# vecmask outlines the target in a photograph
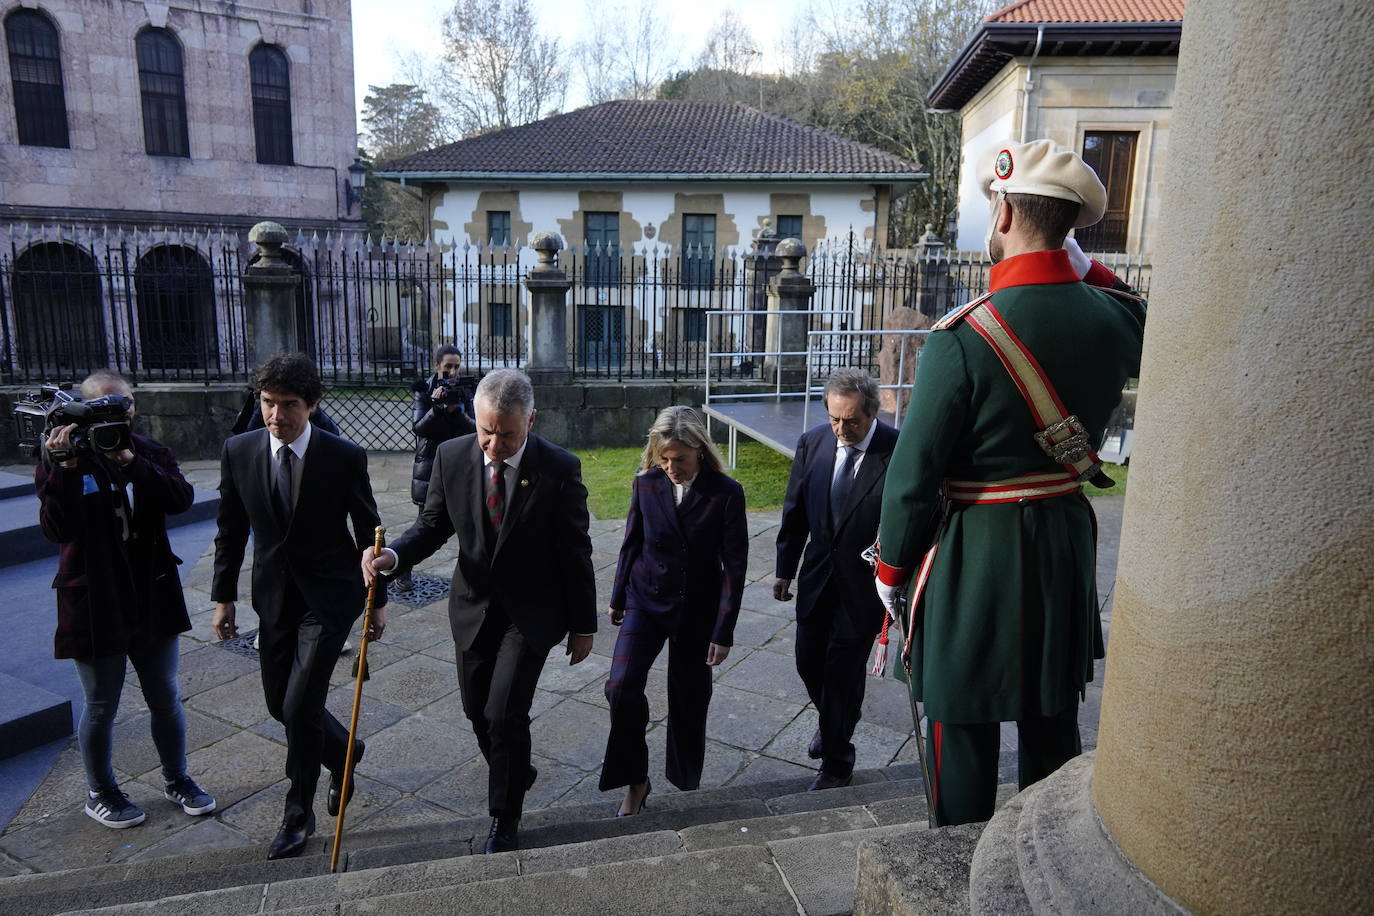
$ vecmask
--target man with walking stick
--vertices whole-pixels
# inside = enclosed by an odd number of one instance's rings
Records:
[[[290,781],[281,827],[269,848],[268,859],[299,856],[315,826],[313,804],[321,763],[332,772],[326,808],[331,815],[339,812],[349,733],[324,707],[330,677],[350,628],[363,609],[364,584],[357,566],[357,553],[371,544],[379,519],[368,476],[366,454],[359,446],[312,426],[308,419],[323,391],[314,363],[300,353],[277,356],[260,366],[255,380],[266,428],[230,437],[223,449],[212,596],[216,603],[213,624],[217,640],[237,636],[236,613],[237,583],[250,530],[254,540],[252,603],[260,621],[260,662],[267,709],[285,727],[287,742],[286,774]],[[380,606],[372,614],[369,638],[379,638],[386,625]],[[355,765],[365,746],[358,740],[351,756]]]
[[[881,601],[893,609],[897,590],[911,583],[903,660],[908,667],[913,698],[924,702],[930,722],[928,745],[936,821],[942,826],[988,820],[995,806],[1001,721],[1017,721],[1021,788],[1049,775],[1081,750],[1076,704],[1104,648],[1095,585],[1095,520],[1082,485],[1110,486],[1095,452],[1126,380],[1138,372],[1146,307],[1100,263],[1090,261],[1066,233],[1100,220],[1107,198],[1098,177],[1076,154],[1044,139],[994,150],[981,165],[981,183],[991,202],[991,293],[938,322],[922,352],[911,402],[887,475],[879,531],[878,589]]]

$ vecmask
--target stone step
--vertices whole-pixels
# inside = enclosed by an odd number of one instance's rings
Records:
[[[5,706],[0,712],[0,759],[11,757],[67,736],[73,732],[71,700],[0,672],[0,696],[5,696]]]
[[[38,523],[39,501],[34,492],[33,482],[30,478],[25,485],[5,484],[5,489],[0,492],[0,569],[58,555],[58,546],[44,536]],[[215,519],[217,514],[220,498],[217,490],[196,490],[193,504],[186,512],[166,517],[166,525],[170,529]],[[17,476],[1,471],[8,479]]]
[[[888,779],[889,771],[857,772],[854,786],[819,793],[797,792],[806,780],[787,779],[651,798],[644,814],[629,818],[614,818],[611,804],[578,805],[530,812],[522,823],[520,851],[512,855],[518,874],[527,874],[526,859],[560,862],[558,851],[600,847],[585,865],[613,858],[628,858],[639,837],[646,837],[647,856],[672,851],[704,851],[727,846],[760,845],[818,834],[874,828],[926,817],[919,779]],[[156,900],[172,895],[209,892],[205,903],[241,913],[254,888],[259,895],[294,879],[340,880],[340,875],[326,875],[330,837],[313,836],[302,859],[266,863],[260,844],[89,868],[21,876],[0,881],[0,913],[48,914]],[[344,874],[427,868],[431,862],[470,863],[450,867],[474,872],[465,881],[490,879],[491,863],[503,857],[470,856],[481,849],[490,821],[484,817],[348,834],[345,847]],[[909,768],[892,767],[889,775],[909,776]],[[673,836],[672,850],[662,848],[663,835]]]
[[[694,850],[687,834],[660,831],[491,856],[470,856],[274,882],[76,912],[104,916],[169,916],[186,913],[207,916],[267,912],[308,916],[339,913],[395,914],[399,916],[460,912],[471,914],[557,912],[561,914],[646,912],[665,913],[799,913],[803,916],[838,916],[851,911],[854,898],[856,852],[862,842],[910,829],[906,824],[835,832]],[[825,811],[804,816],[822,820],[834,814]]]

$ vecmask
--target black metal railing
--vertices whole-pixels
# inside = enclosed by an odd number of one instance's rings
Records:
[[[242,238],[221,231],[102,232],[12,228],[0,248],[0,377],[10,384],[74,378],[104,366],[115,368],[136,381],[246,381],[242,279],[249,249]],[[283,255],[303,276],[295,301],[299,346],[316,360],[331,388],[400,388],[430,372],[434,347],[455,344],[469,373],[529,362],[529,297],[522,280],[537,260],[529,247],[376,243],[354,235],[297,236],[288,241]],[[712,364],[712,379],[757,379],[761,372],[769,319],[763,314],[718,315],[708,322],[708,311],[766,311],[769,281],[783,269],[768,243],[756,248],[683,251],[656,245],[563,250],[557,260],[568,276],[567,350],[574,373],[581,378],[696,380],[705,376],[707,352],[743,354]],[[809,329],[842,331],[914,326],[918,315],[934,319],[986,291],[990,266],[984,255],[935,248],[881,251],[852,236],[820,243],[799,265],[815,286]],[[872,363],[874,337],[836,335],[836,349],[817,370]],[[1150,266],[1122,255],[1104,255],[1103,260],[1142,294],[1148,293]]]

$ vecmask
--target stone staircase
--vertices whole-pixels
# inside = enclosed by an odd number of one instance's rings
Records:
[[[487,817],[349,833],[338,874],[328,873],[330,836],[314,836],[301,859],[265,862],[263,845],[243,846],[58,872],[26,874],[0,880],[0,914],[195,914],[201,916],[271,912],[299,914],[559,914],[799,914],[810,916],[853,912],[858,846],[868,840],[889,840],[898,846],[926,832],[926,806],[916,765],[856,772],[854,786],[806,793],[806,779],[793,778],[651,797],[644,814],[628,818],[613,818],[614,792],[605,803],[550,808],[528,813],[522,823],[520,851],[490,856],[480,854],[489,824]],[[949,911],[967,906],[966,863],[962,885],[952,878]],[[332,833],[332,819],[320,818],[321,833]]]

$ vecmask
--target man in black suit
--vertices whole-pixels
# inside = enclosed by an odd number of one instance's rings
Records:
[[[255,380],[266,428],[230,437],[223,449],[212,597],[216,603],[213,624],[218,640],[237,636],[235,604],[238,579],[250,528],[254,539],[251,601],[260,621],[259,644],[261,670],[268,712],[285,726],[287,741],[286,774],[290,781],[281,828],[269,848],[269,860],[299,855],[314,827],[313,801],[322,762],[332,773],[327,805],[330,814],[337,814],[349,733],[324,707],[329,681],[348,632],[363,609],[365,590],[356,559],[359,550],[372,542],[379,519],[368,477],[366,453],[359,446],[314,426],[308,420],[323,391],[315,366],[304,354],[285,354],[265,362]],[[373,613],[370,639],[380,636],[386,621],[379,607]],[[362,743],[358,741],[354,762],[362,756]]]
[[[529,432],[536,416],[530,378],[515,369],[497,369],[485,375],[474,397],[477,433],[444,442],[438,448],[424,508],[412,528],[378,556],[366,549],[362,562],[364,577],[412,566],[430,556],[453,534],[458,538],[459,554],[452,578],[449,606],[463,705],[489,769],[489,808],[493,821],[485,848],[487,853],[518,849],[518,826],[525,794],[537,775],[530,763],[529,709],[548,652],[568,634],[567,653],[576,665],[590,652],[597,618],[586,493],[577,457]]]
[[[823,395],[830,422],[803,433],[796,447],[777,540],[775,600],[791,601],[790,586],[801,564],[797,593],[796,667],[819,714],[819,727],[809,746],[809,756],[822,761],[812,791],[849,785],[856,758],[851,738],[861,714],[867,658],[885,613],[872,587],[873,572],[861,555],[876,539],[885,475],[898,433],[877,418],[880,391],[876,381],[860,369],[840,369],[829,378]]]

